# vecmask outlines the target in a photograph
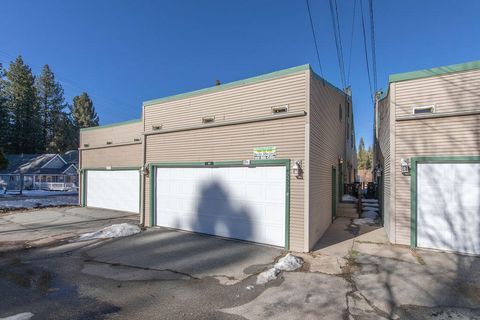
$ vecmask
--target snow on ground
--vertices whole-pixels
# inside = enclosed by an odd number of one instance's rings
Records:
[[[276,264],[271,268],[261,273],[257,277],[256,284],[259,285],[264,284],[277,278],[281,271],[293,271],[299,268],[303,265],[304,261],[299,257],[297,257],[289,253],[284,257],[280,258]]]
[[[342,197],[342,201],[357,201],[357,198],[350,195],[343,195]]]
[[[27,320],[31,319],[34,315],[33,313],[29,312],[26,312],[18,314],[11,316],[9,316],[4,318],[0,318],[0,320]]]
[[[16,209],[23,208],[28,209],[41,207],[45,207],[67,205],[78,205],[78,197],[74,196],[56,196],[58,197],[39,198],[35,198],[14,200],[10,200],[0,201],[0,209]]]
[[[360,218],[358,219],[354,219],[353,222],[354,224],[359,225],[371,225],[376,223],[375,219],[369,218]]]
[[[139,233],[141,230],[139,226],[133,224],[125,223],[115,224],[104,228],[96,232],[86,233],[79,236],[78,241],[83,241],[95,239],[100,239],[113,238],[130,236]]]
[[[38,190],[23,190],[22,195],[18,194],[20,193],[16,191],[15,192],[7,191],[7,195],[2,192],[0,194],[0,198],[17,197],[22,196],[22,197],[53,196],[68,195],[72,195],[77,194],[77,191],[71,190],[73,191],[58,191]]]
[[[284,271],[291,271],[295,270],[299,268],[304,264],[303,259],[300,258],[295,256],[288,253],[286,256],[281,258],[274,266],[274,268]]]
[[[376,199],[364,199],[366,198],[362,199],[362,202],[365,203],[378,203],[378,200]]]
[[[374,211],[364,211],[363,213],[362,211],[361,218],[367,218],[376,219],[378,217],[378,213]]]
[[[378,207],[374,207],[366,205],[362,207],[362,211],[377,211],[378,213],[379,209]]]

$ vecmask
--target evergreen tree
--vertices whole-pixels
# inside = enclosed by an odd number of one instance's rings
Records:
[[[60,84],[55,79],[55,77],[48,65],[45,65],[39,78],[37,77],[36,86],[38,97],[39,110],[42,123],[42,144],[45,151],[51,153],[63,153],[71,142],[69,141],[64,141],[68,138],[65,130],[70,130],[69,126],[71,122],[65,112],[67,105],[64,99],[64,91]]]
[[[74,97],[73,102],[72,110],[71,112],[74,126],[75,126],[75,144],[78,148],[79,130],[82,128],[97,126],[99,125],[99,118],[96,112],[92,101],[86,92],[83,92],[81,95]]]
[[[35,86],[35,78],[32,73],[30,67],[24,64],[22,57],[18,56],[15,61],[11,63],[9,69],[6,73],[7,79],[7,84],[6,89],[8,96],[9,111],[11,112],[11,122],[10,139],[11,145],[7,145],[7,151],[13,153],[35,153],[43,151],[41,137],[41,119],[38,108],[36,91]]]
[[[5,155],[2,148],[0,148],[0,170],[3,170],[7,168],[9,163],[8,160]]]
[[[0,149],[5,148],[9,140],[10,124],[10,113],[8,107],[7,93],[5,89],[6,83],[4,79],[5,72],[4,72],[2,64],[0,64]]]

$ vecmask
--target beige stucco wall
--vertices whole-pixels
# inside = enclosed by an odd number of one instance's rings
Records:
[[[289,113],[307,110],[307,71],[302,71],[297,73],[229,89],[173,101],[168,101],[144,107],[145,123],[145,132],[151,132],[152,125],[162,124],[162,131],[202,125],[201,119],[205,116],[215,116],[215,123],[248,120],[252,122],[225,126],[198,128],[175,132],[154,134],[145,136],[146,163],[167,162],[197,162],[253,159],[253,147],[277,146],[277,159],[305,160],[305,116],[273,119],[259,122],[254,120],[272,116],[271,106],[289,105]],[[297,179],[292,176],[290,187],[290,250],[305,251],[304,230],[305,203],[304,194],[305,184],[303,179]],[[146,224],[150,226],[149,193],[149,180],[147,176],[145,199]]]
[[[346,144],[346,135],[352,136],[346,131],[347,123],[351,123],[350,117],[353,117],[353,112],[346,112],[346,101],[351,107],[351,101],[347,100],[344,94],[312,75],[311,75],[309,118],[310,137],[309,146],[309,247],[312,248],[329,226],[332,220],[332,166],[337,167],[337,203],[341,196],[339,171],[339,158],[344,159],[344,181],[347,182],[347,172],[346,159],[354,153],[354,147],[350,142]],[[340,104],[342,109],[342,117],[340,120],[339,111]]]
[[[413,106],[420,105],[435,105],[435,114],[458,112],[480,111],[480,107],[478,102],[480,90],[480,70],[468,71],[394,83],[395,88],[391,92],[391,107],[395,109],[396,117],[394,127],[395,132],[394,151],[394,161],[390,164],[394,169],[395,192],[391,198],[394,203],[395,213],[395,242],[401,244],[410,244],[410,176],[403,176],[400,171],[400,159],[418,156],[441,156],[480,155],[480,115],[452,116],[441,118],[401,120],[406,117],[411,116]]]

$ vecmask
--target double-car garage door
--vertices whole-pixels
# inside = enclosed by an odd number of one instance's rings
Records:
[[[217,167],[155,167],[155,215],[156,225],[261,243],[285,247],[286,203],[286,166],[236,166],[230,167],[221,166]]]
[[[480,254],[480,163],[465,162],[449,163],[417,163],[417,245],[421,247],[452,251],[471,254]]]
[[[140,175],[139,170],[87,170],[85,174],[86,185],[85,196],[86,206],[114,210],[136,213],[140,213]]]

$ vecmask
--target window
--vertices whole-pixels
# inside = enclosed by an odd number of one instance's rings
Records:
[[[339,120],[342,120],[342,115],[343,117],[342,112],[342,106],[340,103],[339,108]]]
[[[433,105],[429,106],[423,106],[413,107],[413,114],[430,114],[435,112],[435,106]]]

